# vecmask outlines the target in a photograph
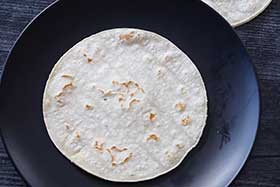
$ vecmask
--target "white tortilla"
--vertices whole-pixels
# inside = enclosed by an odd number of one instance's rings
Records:
[[[250,21],[256,17],[264,11],[272,1],[273,0],[201,0],[206,3],[218,12],[234,27],[236,27],[246,23]]]
[[[43,98],[43,110],[45,122],[50,138],[62,154],[81,168],[94,175],[111,181],[132,182],[151,179],[170,171],[180,164],[191,149],[196,146],[201,136],[206,122],[207,112],[207,99],[206,92],[202,78],[198,70],[188,57],[170,41],[154,33],[136,29],[112,29],[95,34],[78,43],[62,56],[53,69],[48,79]]]

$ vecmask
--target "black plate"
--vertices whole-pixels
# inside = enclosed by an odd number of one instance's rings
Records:
[[[42,109],[42,97],[45,84],[49,74],[53,66],[64,52],[80,40],[94,33],[107,29],[119,27],[129,27],[145,29],[158,33],[169,39],[190,56],[200,71],[205,81],[209,100],[209,115],[206,128],[199,144],[187,157],[179,167],[169,173],[150,181],[135,183],[131,186],[174,187],[218,187],[227,186],[237,174],[247,158],[254,141],[258,125],[260,105],[258,85],[255,73],[247,53],[240,40],[228,23],[210,8],[199,1],[188,1],[173,3],[169,1],[153,1],[143,0],[135,2],[131,1],[95,1],[91,0],[77,1],[70,1],[64,0],[53,4],[31,23],[18,40],[10,54],[3,77],[0,92],[0,113],[2,133],[8,150],[16,166],[27,182],[33,186],[59,187],[68,186],[98,187],[121,186],[130,186],[130,183],[116,183],[105,181],[88,174],[72,164],[57,150],[49,138],[43,122]]]

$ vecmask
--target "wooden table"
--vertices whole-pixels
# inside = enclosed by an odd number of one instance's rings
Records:
[[[280,187],[280,0],[274,0],[269,7],[261,16],[249,23],[236,29],[238,34],[244,43],[255,64],[257,73],[259,77],[262,97],[262,112],[260,125],[254,146],[249,158],[241,172],[231,185],[233,187]],[[54,0],[0,0],[0,73],[2,72],[5,60],[14,42],[27,23]],[[12,164],[11,160],[8,156],[1,140],[0,141],[0,186],[7,186],[11,187],[20,186],[26,186]]]

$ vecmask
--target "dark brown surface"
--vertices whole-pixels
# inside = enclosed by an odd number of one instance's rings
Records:
[[[280,123],[280,69],[280,1],[275,0],[269,8],[259,17],[250,23],[236,29],[243,42],[244,42],[252,58],[259,76],[262,96],[262,110],[261,121],[255,145],[249,158],[241,172],[231,186],[235,187],[260,186],[276,187],[280,185]],[[2,70],[5,59],[15,40],[26,24],[43,9],[54,0],[27,0],[23,1],[9,0],[0,0],[0,71]],[[22,180],[15,170],[1,142],[0,147],[0,186],[24,186]]]

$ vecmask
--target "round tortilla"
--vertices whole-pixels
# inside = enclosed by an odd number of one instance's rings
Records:
[[[273,0],[201,0],[206,3],[218,12],[234,27],[236,27],[246,23],[250,21],[256,17],[264,11],[272,1]]]
[[[175,168],[198,142],[202,134],[207,119],[207,101],[206,90],[200,73],[189,58],[171,42],[155,33],[136,29],[112,29],[95,34],[83,40],[73,47],[65,54],[61,58],[53,68],[46,85],[43,100],[43,110],[45,123],[50,137],[60,152],[79,167],[96,176],[112,181],[133,182],[151,179],[163,174]]]

